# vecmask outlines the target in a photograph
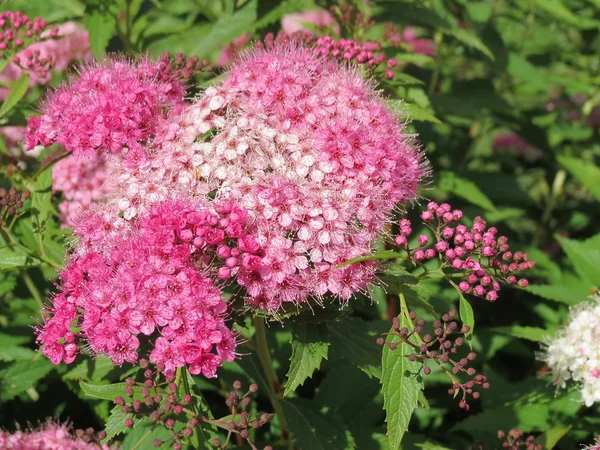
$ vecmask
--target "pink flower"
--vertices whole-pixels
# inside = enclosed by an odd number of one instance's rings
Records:
[[[248,33],[244,33],[237,38],[230,42],[226,47],[222,49],[220,55],[216,64],[219,67],[224,67],[230,64],[235,57],[242,52],[242,51],[251,40],[252,36]]]
[[[326,10],[314,10],[300,13],[288,14],[281,19],[281,25],[284,32],[288,34],[292,34],[301,31],[313,32],[313,29],[306,27],[306,23],[313,25],[315,28],[320,29],[331,28],[336,34],[340,34],[340,27],[330,12]]]
[[[72,434],[69,426],[57,424],[48,419],[45,424],[36,429],[31,429],[24,431],[18,429],[15,432],[11,433],[0,430],[0,448],[10,450],[109,450],[108,445],[100,445],[93,443],[87,443],[82,439],[76,437]]]

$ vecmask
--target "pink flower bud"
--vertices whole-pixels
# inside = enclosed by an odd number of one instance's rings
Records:
[[[437,203],[433,202],[429,202],[427,206],[427,209],[432,212],[435,212],[438,208],[438,207]]]
[[[460,234],[456,234],[454,237],[454,243],[460,245],[464,243],[465,241],[464,236]]]
[[[523,288],[527,287],[529,283],[527,279],[523,278],[518,281],[517,284],[519,287]]]
[[[441,253],[445,252],[448,248],[448,243],[444,241],[440,241],[435,244],[435,246],[436,250]]]
[[[453,235],[454,233],[454,229],[449,227],[445,227],[442,232],[442,236],[446,239],[450,239]]]
[[[226,245],[219,245],[216,251],[217,255],[221,258],[228,258],[231,254],[231,249]]]
[[[421,214],[421,219],[425,222],[430,222],[432,219],[433,221],[434,216],[430,211],[423,211]]]
[[[454,220],[456,221],[460,220],[463,216],[463,212],[460,210],[455,210],[452,212]]]
[[[515,284],[517,280],[515,276],[513,275],[512,275],[508,277],[507,278],[508,283],[513,284]]]
[[[486,299],[489,301],[496,301],[498,297],[497,293],[494,291],[489,291],[486,295]]]
[[[393,79],[394,77],[394,72],[390,70],[386,71],[385,75],[387,79]]]
[[[451,210],[451,206],[449,205],[450,204],[444,203],[440,205],[440,208],[443,209],[444,213],[452,211]]]
[[[416,250],[414,254],[414,259],[417,261],[421,261],[425,259],[425,254],[423,250]]]
[[[465,252],[464,248],[462,247],[455,247],[454,250],[457,256],[460,257],[464,256]]]
[[[436,256],[436,252],[434,249],[430,248],[425,251],[425,255],[427,259],[431,259],[435,257]]]
[[[395,239],[396,245],[398,245],[400,247],[404,246],[407,244],[407,240],[405,236],[397,236]]]
[[[463,267],[463,261],[458,258],[457,258],[452,261],[452,267],[455,269],[459,269]]]
[[[485,293],[486,292],[484,287],[480,285],[478,285],[473,289],[473,293],[477,296],[483,296]]]
[[[469,292],[470,288],[470,284],[465,281],[463,281],[459,283],[459,289],[463,292]]]
[[[474,274],[469,274],[468,278],[468,282],[471,284],[473,284],[477,283],[478,279],[478,277]]]
[[[231,270],[229,267],[223,266],[219,268],[217,274],[218,278],[224,280],[229,279],[229,278],[231,275]]]
[[[464,248],[468,251],[473,251],[475,247],[474,241],[468,240],[464,242]]]
[[[481,284],[484,286],[488,286],[492,281],[490,277],[488,276],[484,276],[481,280]]]
[[[228,268],[233,268],[237,266],[238,264],[238,259],[235,257],[229,257],[226,261],[226,263],[225,263]]]
[[[455,258],[456,256],[456,254],[454,250],[452,249],[447,249],[445,253],[445,257],[449,260],[451,260]]]
[[[452,222],[453,221],[453,217],[452,213],[448,212],[447,212],[443,214],[443,217],[444,221],[448,222]]]
[[[422,246],[426,245],[429,241],[429,240],[428,236],[424,235],[420,235],[418,238],[418,242],[420,246]]]

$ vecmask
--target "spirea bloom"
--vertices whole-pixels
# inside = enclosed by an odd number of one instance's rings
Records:
[[[106,354],[115,364],[136,363],[141,356],[149,359],[166,373],[173,373],[176,368],[187,365],[190,373],[213,377],[223,360],[230,361],[235,358],[236,337],[226,325],[227,303],[221,299],[221,291],[210,278],[227,278],[238,271],[243,273],[263,251],[253,237],[245,235],[243,230],[247,215],[240,209],[229,203],[223,203],[214,208],[183,200],[155,204],[144,217],[130,223],[107,211],[89,213],[81,219],[75,230],[80,242],[66,269],[60,276],[60,293],[54,297],[46,322],[38,329],[38,338],[44,353],[53,363],[72,362],[78,351],[78,341],[83,340],[94,354]],[[210,273],[213,258],[221,259],[223,267],[216,273]]]
[[[36,145],[48,146],[54,143],[64,144],[66,150],[78,156],[94,157],[98,151],[113,154],[127,152],[127,158],[139,159],[144,150],[142,145],[153,135],[167,114],[170,106],[183,104],[184,87],[173,71],[170,63],[146,59],[136,62],[119,59],[107,59],[99,63],[91,62],[79,68],[79,77],[72,76],[69,81],[50,94],[42,106],[42,115],[29,118],[28,124],[27,149],[31,151]]]
[[[38,429],[24,431],[18,430],[13,433],[10,433],[0,430],[0,447],[4,450],[109,450],[108,445],[100,445],[93,443],[87,443],[83,440],[72,435],[69,429],[66,425],[60,425],[49,421]]]
[[[600,450],[600,436],[596,437],[594,444],[584,447],[584,449],[582,450]]]
[[[592,302],[584,302],[579,304],[571,309],[569,320],[566,326],[551,339],[547,342],[540,357],[547,364],[551,371],[554,383],[557,387],[565,388],[570,380],[577,384],[581,392],[582,398],[586,406],[590,406],[596,402],[600,401],[600,296],[595,295]]]
[[[75,227],[76,220],[83,212],[89,209],[92,204],[110,192],[111,186],[107,181],[116,163],[114,159],[108,158],[99,153],[95,159],[89,159],[70,155],[59,161],[52,167],[53,177],[52,191],[56,193],[60,193],[63,200],[58,204],[61,222],[64,227]]]
[[[403,125],[370,83],[356,71],[315,54],[312,49],[289,45],[256,50],[234,64],[224,82],[210,88],[182,114],[178,123],[171,123],[161,141],[156,140],[157,154],[143,166],[122,170],[114,202],[130,218],[144,210],[150,190],[154,198],[168,197],[171,192],[184,187],[191,193],[235,201],[249,214],[254,233],[265,254],[253,263],[254,269],[238,274],[237,281],[245,287],[251,303],[274,310],[284,302],[300,302],[312,295],[317,298],[330,294],[345,300],[368,285],[375,273],[372,263],[354,264],[338,269],[337,265],[351,258],[371,253],[371,244],[397,205],[415,198],[417,186],[426,172],[420,151],[403,131]]]

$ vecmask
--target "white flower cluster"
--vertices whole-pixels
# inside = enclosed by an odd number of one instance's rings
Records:
[[[600,296],[596,294],[593,298],[594,302],[584,302],[572,308],[569,321],[565,328],[556,335],[547,343],[542,358],[548,365],[551,370],[555,385],[564,388],[568,380],[572,380],[580,386],[582,398],[587,407],[600,400]]]

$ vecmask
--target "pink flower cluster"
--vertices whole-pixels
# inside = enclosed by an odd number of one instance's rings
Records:
[[[47,83],[51,77],[50,70],[61,71],[67,69],[71,63],[91,56],[88,33],[73,22],[67,22],[52,30],[43,32],[40,36],[43,40],[30,45],[16,55],[0,75],[0,81],[10,81],[20,78],[24,70],[30,73],[30,86]],[[6,97],[8,90],[0,90],[0,97]]]
[[[406,27],[401,33],[392,23],[385,23],[384,25],[386,30],[384,34],[384,41],[395,47],[399,47],[404,44],[410,47],[412,52],[433,57],[435,56],[435,42],[430,39],[417,38],[414,28],[410,27]]]
[[[513,254],[505,236],[497,236],[498,230],[494,227],[487,228],[487,222],[480,217],[475,218],[471,228],[459,223],[463,215],[461,210],[452,210],[451,205],[430,202],[420,217],[434,234],[436,243],[427,248],[430,240],[424,233],[417,238],[418,247],[414,249],[409,248],[408,238],[412,232],[410,220],[405,219],[400,222],[400,233],[395,239],[396,244],[409,253],[411,259],[418,263],[435,258],[439,253],[443,266],[459,271],[464,271],[468,281],[460,281],[459,288],[462,292],[485,298],[490,301],[497,300],[500,287],[499,281],[524,287],[528,286],[528,280],[524,278],[518,279],[516,273],[534,268],[536,262],[529,259],[528,255],[518,251]]]
[[[142,158],[145,152],[142,144],[152,136],[165,118],[168,108],[183,103],[184,89],[179,79],[175,75],[170,64],[162,61],[156,62],[144,59],[136,63],[120,59],[109,59],[99,63],[90,63],[80,68],[80,76],[61,86],[47,98],[42,108],[43,115],[29,118],[28,124],[27,149],[31,151],[36,145],[48,146],[56,142],[64,145],[66,150],[78,156],[94,157],[98,151],[112,154],[127,153],[127,158],[135,160]]]
[[[104,157],[98,150],[95,160],[70,155],[58,162],[52,167],[53,175],[53,182],[52,189],[54,193],[62,193],[63,202],[58,204],[61,222],[64,227],[74,227],[79,216],[86,211],[97,201],[110,192],[111,186],[107,181],[116,164],[115,160]]]
[[[108,445],[101,445],[73,436],[66,425],[61,425],[48,421],[46,424],[35,430],[22,431],[18,430],[13,433],[10,433],[0,430],[0,448],[7,450],[109,450]]]
[[[403,132],[403,127],[369,83],[356,72],[314,54],[312,50],[299,46],[276,46],[266,49],[257,49],[245,59],[234,64],[227,79],[220,85],[209,88],[184,117],[196,126],[193,136],[211,131],[211,136],[192,145],[195,151],[193,164],[198,177],[206,181],[205,191],[215,191],[218,197],[239,201],[252,217],[258,238],[266,253],[262,264],[270,268],[268,277],[260,276],[248,291],[253,301],[274,310],[284,301],[299,302],[311,295],[321,297],[329,292],[345,300],[366,286],[373,276],[374,267],[366,263],[335,269],[336,265],[348,259],[370,253],[371,242],[387,221],[386,215],[399,203],[415,198],[417,185],[426,172],[419,152]],[[183,146],[173,146],[183,153],[188,145],[187,140]]]
[[[246,214],[232,204],[224,204],[214,210],[190,201],[167,201],[154,206],[144,218],[136,222],[127,222],[108,212],[90,213],[81,219],[76,229],[81,241],[66,270],[60,275],[61,291],[53,300],[50,315],[38,331],[38,340],[44,347],[43,352],[54,363],[73,362],[78,350],[77,339],[84,339],[94,354],[106,354],[117,364],[137,362],[147,342],[154,345],[147,358],[167,373],[173,373],[176,368],[187,365],[190,373],[213,377],[223,360],[231,361],[235,358],[236,337],[226,326],[227,305],[221,298],[221,291],[209,278],[212,259],[216,256],[226,262],[216,276],[226,278],[243,269],[260,249],[254,238],[243,233]]]
[[[321,9],[299,13],[287,14],[281,20],[281,27],[284,32],[290,35],[297,32],[304,31],[311,32],[312,30],[307,27],[306,24],[312,25],[319,30],[323,30],[330,27],[336,34],[340,34],[340,27],[333,16],[329,11]]]
[[[7,11],[0,13],[0,58],[12,57],[17,50],[24,47],[25,43],[34,39],[38,39],[47,26],[47,22],[39,17],[35,17],[33,21],[26,15],[19,11]],[[54,28],[49,35],[54,38],[58,33],[58,29]]]

